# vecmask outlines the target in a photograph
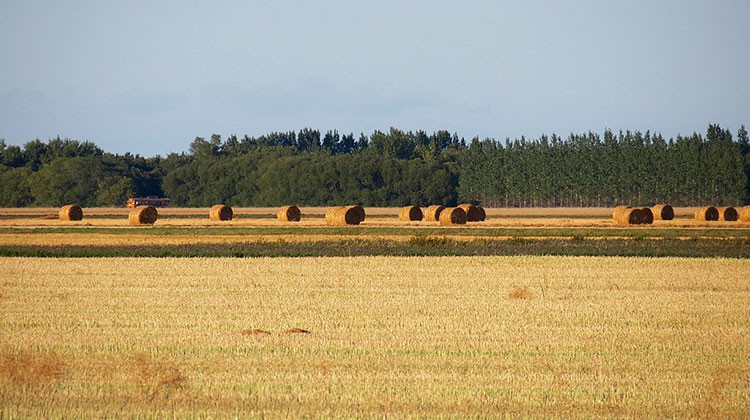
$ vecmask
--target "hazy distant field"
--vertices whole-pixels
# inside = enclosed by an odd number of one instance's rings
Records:
[[[750,414],[750,275],[748,260],[548,257],[460,257],[424,258],[362,257],[358,258],[263,259],[0,259],[0,309],[0,417],[74,417],[162,414],[166,416],[260,414],[271,417],[307,415],[383,417],[500,416],[504,414],[532,418],[747,418]],[[308,330],[311,334],[280,334],[293,327]],[[272,334],[250,334],[256,328]]]

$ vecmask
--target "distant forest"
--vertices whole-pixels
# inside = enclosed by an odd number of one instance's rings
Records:
[[[167,196],[177,206],[207,206],[220,203],[236,206],[276,206],[286,204],[317,206],[350,203],[374,206],[430,205],[472,202],[490,206],[610,206],[626,203],[645,205],[661,202],[682,206],[703,204],[734,205],[750,202],[750,145],[744,125],[736,134],[711,124],[705,133],[666,139],[659,134],[626,131],[545,136],[535,139],[496,140],[475,138],[468,141],[448,132],[405,132],[394,128],[358,136],[307,129],[259,136],[195,138],[187,153],[150,157],[106,153],[93,143],[57,138],[45,142],[35,139],[21,147],[0,142],[0,207],[55,206],[72,203],[87,206],[122,206],[129,196]]]

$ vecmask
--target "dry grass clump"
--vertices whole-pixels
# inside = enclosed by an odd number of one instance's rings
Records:
[[[242,336],[243,335],[250,336],[264,336],[271,335],[271,332],[265,330],[259,329],[246,329],[241,331]]]
[[[282,334],[311,334],[311,332],[307,330],[299,328],[291,328],[293,329],[289,329],[282,332]]]
[[[326,213],[325,218],[327,224],[333,226],[358,225],[361,221],[360,214],[357,208],[359,206],[347,206],[345,207],[330,207]]]
[[[668,204],[658,204],[651,207],[653,215],[654,220],[674,220],[674,210],[672,206]]]
[[[453,225],[466,224],[467,220],[467,216],[465,211],[458,207],[453,208],[446,208],[440,213],[439,220],[441,225]]]
[[[712,206],[705,206],[698,209],[695,213],[695,219],[701,221],[715,221],[719,220],[719,212],[717,208]]]
[[[533,299],[534,295],[528,288],[529,287],[516,287],[508,293],[508,299]]]
[[[166,395],[172,390],[177,389],[182,387],[186,379],[175,364],[169,361],[156,359],[147,354],[137,354],[133,360],[133,374],[142,397],[148,400],[152,400],[159,395]]]
[[[278,210],[277,215],[277,220],[285,222],[299,222],[301,219],[301,211],[297,206],[293,205],[283,206]]]
[[[232,208],[226,205],[222,204],[218,204],[211,207],[209,214],[209,219],[212,221],[231,221],[233,218],[233,212]]]
[[[743,206],[739,211],[739,215],[740,221],[750,223],[750,205],[746,206]]]
[[[8,381],[17,386],[42,385],[54,382],[62,376],[65,363],[56,353],[32,354],[24,352],[22,353],[8,353],[0,355],[0,378]]]
[[[739,217],[737,210],[733,207],[729,206],[730,207],[721,207],[717,209],[719,214],[719,221],[737,221]]]
[[[81,207],[76,205],[66,205],[60,208],[59,215],[59,220],[64,221],[79,221],[83,219],[83,213]]]
[[[426,210],[424,216],[424,220],[429,221],[439,221],[439,217],[441,212],[445,209],[445,207],[441,205],[430,205]]]
[[[405,206],[400,210],[399,215],[399,220],[404,221],[421,221],[423,217],[423,214],[421,210],[418,206]]]
[[[138,206],[130,211],[128,219],[131,225],[141,225],[154,224],[158,217],[158,212],[156,208],[152,206]]]
[[[467,216],[467,221],[470,222],[484,221],[486,217],[486,213],[483,208],[467,203],[461,204],[457,207],[463,209]]]

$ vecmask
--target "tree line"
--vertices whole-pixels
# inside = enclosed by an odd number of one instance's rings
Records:
[[[394,129],[356,136],[332,131],[324,133],[308,128],[297,131],[271,133],[257,137],[231,135],[224,139],[218,135],[193,140],[187,153],[147,157],[106,153],[93,143],[57,138],[44,142],[37,139],[17,147],[0,140],[0,207],[55,206],[73,202],[85,206],[122,206],[129,196],[168,196],[179,206],[207,206],[221,202],[232,206],[325,205],[357,203],[367,206],[389,206],[441,204],[454,205],[459,202],[472,202],[490,206],[610,206],[623,203],[644,204],[668,202],[678,206],[707,203],[735,205],[750,202],[750,148],[746,127],[741,127],[736,136],[717,125],[710,125],[705,133],[666,139],[662,135],[635,131],[573,134],[564,139],[556,135],[500,141],[474,138],[469,141],[447,131],[417,132]]]

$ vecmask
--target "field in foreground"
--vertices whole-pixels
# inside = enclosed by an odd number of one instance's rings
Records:
[[[275,418],[293,415],[364,416],[518,416],[532,418],[749,418],[750,410],[750,261],[721,259],[559,257],[360,257],[350,258],[200,259],[62,259],[0,258],[0,417],[89,417],[121,414],[187,417],[197,414],[224,416],[257,414]],[[294,328],[309,330],[310,334],[281,333]]]

